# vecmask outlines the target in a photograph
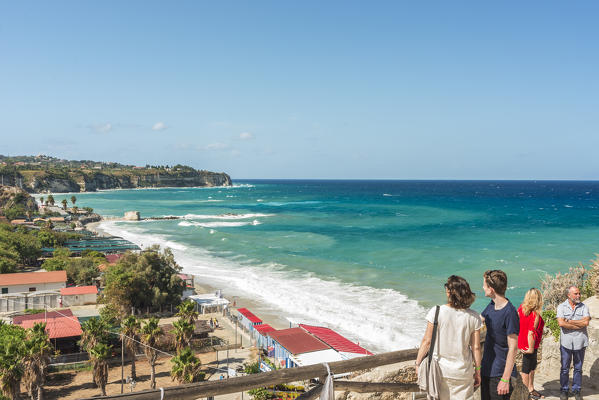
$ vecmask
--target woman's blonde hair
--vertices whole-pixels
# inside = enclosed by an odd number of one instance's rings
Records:
[[[539,289],[535,288],[532,288],[527,291],[524,300],[522,304],[522,310],[524,315],[528,315],[533,311],[540,312],[543,304],[542,295]]]

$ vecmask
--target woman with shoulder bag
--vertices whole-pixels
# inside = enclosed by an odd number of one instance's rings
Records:
[[[480,342],[480,330],[482,326],[481,315],[469,308],[475,300],[475,296],[466,280],[461,277],[453,275],[448,278],[445,288],[448,303],[441,306],[433,307],[426,316],[428,323],[418,354],[416,362],[419,372],[419,383],[422,388],[422,374],[439,374],[435,388],[428,387],[429,398],[437,398],[441,400],[471,400],[474,396],[474,388],[481,383],[480,368],[482,356]],[[431,376],[427,376],[427,381],[431,382]],[[432,346],[432,354],[428,354]],[[433,335],[435,339],[433,344]]]
[[[518,313],[520,321],[520,327],[518,339],[518,348],[523,354],[521,372],[522,381],[529,391],[529,398],[534,399],[544,398],[544,396],[534,389],[534,377],[537,364],[537,353],[543,334],[544,322],[540,314],[543,302],[540,290],[532,288],[527,291],[523,302],[518,309]]]

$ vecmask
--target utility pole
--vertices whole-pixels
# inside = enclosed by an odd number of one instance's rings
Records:
[[[121,332],[121,394],[123,393],[124,389],[124,336]]]

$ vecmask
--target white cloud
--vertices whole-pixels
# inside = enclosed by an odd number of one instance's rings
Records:
[[[113,130],[114,126],[110,123],[102,123],[100,124],[96,124],[88,126],[88,128],[97,133],[107,133]]]
[[[216,142],[207,145],[203,145],[197,146],[197,149],[201,151],[220,151],[228,149],[230,147],[229,144],[224,143],[220,142]]]
[[[152,126],[152,130],[157,131],[159,131],[167,129],[167,125],[163,122],[157,122]]]
[[[253,139],[253,134],[249,132],[242,132],[239,136],[240,139],[242,140],[246,140]]]

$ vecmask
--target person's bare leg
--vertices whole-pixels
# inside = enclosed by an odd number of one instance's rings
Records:
[[[529,378],[530,378],[529,374],[528,374],[521,372],[520,371],[521,378],[522,376],[522,381],[525,387],[526,386],[528,389],[530,393],[530,391]]]

